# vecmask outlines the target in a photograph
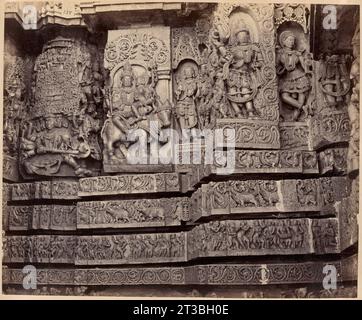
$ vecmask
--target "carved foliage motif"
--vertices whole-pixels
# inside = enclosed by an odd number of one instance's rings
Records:
[[[215,284],[219,285],[224,284],[254,284],[259,285],[297,283],[316,283],[322,281],[324,276],[321,271],[325,264],[317,262],[310,262],[308,263],[272,263],[263,265],[257,264],[251,264],[203,265],[187,267],[151,268],[147,268],[139,267],[135,268],[99,269],[38,269],[38,285],[44,285],[48,284],[71,285],[128,285],[151,284]],[[7,268],[3,270],[3,282],[6,284],[22,284],[23,276],[21,269]],[[344,280],[345,276],[342,271],[341,262],[337,261],[333,261],[327,264],[336,265],[338,281]]]
[[[302,26],[305,33],[307,33],[309,28],[308,24],[309,8],[304,4],[275,4],[275,12],[274,10],[275,23],[277,27],[288,21],[288,22],[292,21],[296,22]]]
[[[121,36],[115,40],[108,43],[105,49],[105,56],[106,68],[112,70],[116,65],[128,60],[138,60],[154,63],[160,66],[165,65],[169,62],[170,53],[169,49],[163,40],[149,34],[145,33],[134,32],[127,34]]]
[[[235,130],[235,146],[238,148],[247,148],[270,149],[278,149],[280,146],[280,136],[278,126],[266,121],[235,120],[233,121],[226,119],[221,120],[217,121],[217,128],[222,128],[224,131],[224,136],[227,137],[227,129],[231,129]],[[230,141],[231,143],[231,138],[227,138],[225,142]]]
[[[309,127],[307,123],[303,122],[282,122],[279,128],[280,132],[281,148],[286,149],[299,149],[304,150],[309,149]]]
[[[321,281],[323,280],[323,274],[321,271],[325,265],[321,263],[294,263],[292,264],[278,264],[256,265],[214,265],[198,266],[198,272],[203,275],[198,277],[198,280],[204,284],[214,284],[218,285],[225,284],[253,284],[260,285],[290,283],[311,283]],[[341,269],[340,263],[332,264],[336,266],[338,271],[342,270]],[[341,279],[340,273],[338,272],[339,280]]]
[[[284,172],[299,172],[318,173],[318,164],[315,152],[289,151],[280,151],[272,150],[264,151],[252,150],[254,151],[246,150],[235,150],[235,166],[234,173],[248,172],[252,173],[257,172],[269,173]],[[217,175],[223,165],[216,163],[213,169]]]
[[[79,195],[83,196],[115,194],[136,193],[168,192],[176,191],[180,190],[178,174],[174,173],[166,174],[155,174],[133,175],[107,176],[80,179],[79,183],[80,189]]]
[[[319,148],[325,145],[338,142],[347,142],[350,134],[350,122],[347,113],[342,111],[335,111],[322,114],[319,114],[312,118],[310,126],[311,130],[311,136],[313,147],[314,149]]]

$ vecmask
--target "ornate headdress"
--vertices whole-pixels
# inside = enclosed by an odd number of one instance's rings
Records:
[[[132,80],[134,79],[134,75],[131,64],[127,61],[124,65],[120,77],[121,80],[125,77],[127,76],[132,78]]]
[[[238,33],[243,32],[247,32],[250,36],[250,32],[249,29],[246,25],[244,21],[240,21],[238,25],[238,27],[235,33],[235,37]]]
[[[279,36],[279,42],[280,46],[284,47],[284,44],[283,44],[286,39],[291,36],[291,37],[295,38],[295,36],[292,31],[286,30],[287,31],[283,31]]]

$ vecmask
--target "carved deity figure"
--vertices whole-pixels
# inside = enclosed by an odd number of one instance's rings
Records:
[[[155,74],[152,73],[151,81],[149,84],[149,79],[146,72],[137,76],[135,74],[130,63],[126,61],[120,75],[120,86],[115,86],[111,94],[108,89],[105,100],[106,106],[109,110],[108,114],[109,120],[106,120],[101,133],[105,147],[106,156],[111,160],[125,160],[129,146],[137,141],[138,137],[132,137],[128,134],[130,129],[141,129],[149,136],[154,131],[160,142],[163,142],[160,132],[161,128],[167,127],[171,124],[170,119],[170,105],[168,101],[162,103],[156,92],[155,87]],[[156,123],[158,127],[151,131],[150,124],[151,119]],[[116,150],[114,146],[116,142],[119,144],[118,151],[118,155],[114,154]],[[155,68],[150,71],[155,72]]]
[[[135,94],[136,90],[135,85],[135,78],[130,64],[126,63],[124,67],[120,76],[120,86],[117,90],[112,96],[112,108],[111,112],[112,116],[112,121],[115,126],[126,134],[130,123],[127,121],[134,117],[140,120],[141,118],[135,105]]]
[[[179,123],[179,125],[183,135],[187,134],[185,129],[193,129],[197,127],[198,123],[198,119],[195,101],[196,97],[199,95],[199,91],[197,85],[195,72],[194,68],[188,66],[184,68],[181,79],[178,85],[176,92],[176,113]]]
[[[200,65],[200,71],[198,79],[198,88],[199,92],[198,103],[198,107],[200,115],[200,124],[201,128],[205,128],[210,124],[211,120],[210,118],[211,114],[211,107],[212,109],[211,102],[213,90],[213,82],[211,74],[207,64],[204,63]]]
[[[92,93],[94,102],[98,105],[100,104],[103,98],[103,76],[100,70],[99,62],[95,61],[92,66]]]
[[[139,109],[141,114],[147,114],[152,112],[156,110],[160,105],[160,101],[155,89],[154,90],[153,80],[151,84],[148,84],[148,78],[145,72],[136,78],[136,88],[135,93],[136,93],[135,97],[136,101],[135,105],[137,110]],[[143,119],[146,119],[146,116],[142,116]]]
[[[227,97],[235,114],[236,117],[244,117],[242,116],[252,117],[256,115],[256,111],[254,105],[253,100],[256,96],[259,85],[258,77],[256,73],[257,69],[261,67],[262,56],[260,49],[256,44],[251,42],[249,29],[243,24],[241,24],[235,35],[236,41],[234,45],[230,48],[231,57],[228,62],[224,64],[224,76],[226,80],[228,91]]]
[[[282,101],[290,107],[294,109],[293,116],[293,121],[297,121],[303,110],[308,113],[306,104],[307,94],[311,87],[311,83],[307,75],[309,73],[308,62],[300,51],[294,49],[296,44],[296,38],[292,31],[285,31],[280,34],[279,39],[280,46],[281,46],[277,52],[277,73],[279,76],[279,84]]]
[[[6,86],[4,96],[4,103],[6,107],[4,111],[4,130],[3,128],[4,136],[4,151],[12,155],[16,153],[16,147],[18,134],[17,129],[17,123],[21,118],[22,107],[24,103],[24,90],[22,86],[21,82],[19,78],[15,78],[10,84]]]

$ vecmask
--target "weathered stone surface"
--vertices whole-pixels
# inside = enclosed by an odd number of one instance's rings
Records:
[[[317,219],[313,220],[312,225],[313,239],[315,252],[318,254],[331,253],[340,253],[340,241],[339,226],[338,219],[334,218],[329,218],[327,219]]]
[[[311,121],[310,125],[311,131],[311,138],[313,149],[316,149],[340,142],[348,142],[349,137],[350,133],[350,124],[347,112],[342,111],[338,111],[332,112],[328,111],[328,113],[324,114],[319,114],[314,117]]]
[[[11,199],[15,201],[22,200],[31,200],[54,199],[58,199],[71,200],[78,199],[78,182],[70,180],[54,180],[52,181],[41,181],[25,183],[20,183],[12,184]]]
[[[4,179],[14,182],[20,181],[19,180],[18,163],[16,158],[5,155],[3,157],[3,175]]]
[[[318,154],[319,161],[320,171],[321,174],[330,173],[345,174],[347,171],[347,148],[330,148],[332,149],[327,149],[323,151]]]
[[[339,221],[340,233],[341,236],[340,241],[341,245],[341,249],[344,250],[357,243],[358,241],[358,223],[357,223],[359,208],[359,183],[358,177],[351,181],[349,186],[335,204],[336,209]]]
[[[280,144],[282,149],[310,150],[309,126],[307,122],[283,122],[279,124],[280,138]]]
[[[148,193],[173,192],[180,191],[179,175],[175,173],[162,173],[158,174],[130,175],[109,176],[105,176],[89,178],[84,178],[79,180],[79,197],[102,195],[129,194]]]
[[[2,187],[2,224],[3,230],[8,230],[8,215],[9,217],[8,210],[8,203],[7,203],[11,197],[11,188],[9,184],[3,182]]]
[[[76,206],[51,205],[29,205],[25,206],[7,206],[8,224],[8,230],[35,230],[39,229],[46,230],[76,230]]]
[[[355,254],[349,257],[341,259],[341,273],[344,281],[357,281],[358,279],[358,256],[359,255]]]

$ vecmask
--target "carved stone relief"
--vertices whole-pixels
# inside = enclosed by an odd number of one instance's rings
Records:
[[[150,163],[148,157],[159,159],[163,152],[168,152],[171,139],[166,133],[168,128],[172,127],[170,95],[169,90],[171,85],[170,74],[170,30],[166,27],[156,27],[149,29],[138,29],[131,32],[127,30],[109,31],[104,58],[105,68],[110,72],[109,84],[106,89],[106,106],[108,119],[104,123],[101,134],[104,146],[104,171],[109,172],[128,172],[136,170],[160,171],[163,167],[159,165],[143,166]],[[158,146],[156,151],[151,148],[144,155],[140,150],[144,145],[148,146],[152,138]],[[146,161],[137,166],[139,158]]]
[[[357,277],[359,138],[359,27],[347,37],[348,26],[341,26],[346,37],[334,50],[320,50],[318,28],[322,6],[299,4],[261,4],[233,3],[194,4],[176,3],[140,3],[134,12],[134,4],[122,3],[103,4],[78,1],[68,5],[48,0],[36,5],[39,15],[35,31],[23,29],[20,3],[6,5],[5,30],[18,23],[18,32],[6,32],[4,87],[3,280],[5,292],[30,294],[22,289],[23,265],[30,264],[36,267],[38,288],[33,294],[96,295],[121,295],[126,290],[163,295],[170,293],[212,297],[238,290],[238,297],[300,297],[352,295]],[[345,292],[329,293],[314,290],[325,277],[323,269],[326,264],[336,265],[338,286],[350,285]],[[346,8],[339,26],[353,10]],[[226,157],[230,143],[234,143],[230,158]],[[214,134],[211,150],[207,135]],[[179,162],[162,162],[168,158]],[[199,293],[195,286],[203,286]]]
[[[25,177],[34,176],[88,176],[97,173],[97,166],[93,165],[102,159],[98,136],[100,129],[102,113],[102,76],[100,72],[98,57],[92,56],[90,48],[84,41],[59,37],[47,42],[43,47],[43,52],[37,57],[32,75],[31,94],[28,117],[23,120],[20,147],[20,155],[22,167],[22,172]]]

